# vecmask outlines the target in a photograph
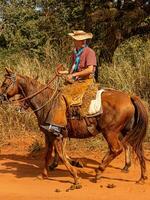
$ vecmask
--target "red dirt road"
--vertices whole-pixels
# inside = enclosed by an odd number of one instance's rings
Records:
[[[9,149],[9,152],[1,152],[0,157],[0,199],[3,200],[81,200],[121,200],[150,200],[150,182],[148,179],[144,185],[135,184],[135,182],[139,177],[139,167],[138,163],[133,164],[129,173],[127,174],[122,173],[120,170],[123,166],[124,160],[122,155],[113,162],[112,162],[110,167],[105,171],[101,180],[97,183],[93,183],[92,179],[95,173],[94,170],[98,165],[98,153],[94,152],[92,156],[89,158],[87,152],[86,154],[82,152],[79,156],[80,157],[87,162],[87,166],[83,169],[79,169],[79,176],[81,177],[80,181],[83,187],[82,189],[75,190],[67,192],[66,193],[66,189],[69,188],[73,180],[64,165],[60,164],[56,170],[51,172],[51,177],[47,180],[42,180],[38,178],[40,174],[42,166],[42,159],[40,155],[34,157],[28,156],[23,154],[21,155],[15,152],[14,155]],[[147,161],[148,169],[148,174],[150,177],[150,163]],[[108,188],[108,184],[113,184],[114,188]],[[145,156],[150,157],[150,155],[147,151]],[[58,192],[54,191],[57,189],[61,190]],[[85,158],[83,159],[83,154]]]

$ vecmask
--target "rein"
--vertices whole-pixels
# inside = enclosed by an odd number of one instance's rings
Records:
[[[48,88],[49,88],[50,84],[58,77],[58,79],[60,75],[57,72],[60,67],[63,67],[61,66],[63,65],[59,64],[56,69],[57,70],[55,74],[45,87],[44,87],[38,91],[26,97],[24,96],[26,96],[22,87],[20,85],[19,87],[21,91],[23,96],[25,97],[23,98],[21,98],[16,100],[12,100],[12,102],[16,102],[14,101],[21,102],[26,101],[28,102],[26,103],[31,104],[30,101],[27,100],[30,100],[31,99],[40,93]],[[58,93],[56,96],[57,90],[58,92],[59,82],[59,78],[58,81],[55,82],[57,82],[56,87],[50,99],[40,107],[35,110],[32,111],[35,112],[36,112],[40,110],[44,107],[50,102],[52,101],[54,97],[57,97]],[[9,88],[11,84],[15,84],[16,80],[16,75],[14,74],[9,77],[9,75],[7,78],[10,78],[12,82],[9,86]],[[6,91],[8,88],[7,86]],[[5,94],[6,93],[2,94],[5,95]]]
[[[55,94],[57,98],[56,92],[57,94],[59,83],[59,82],[58,80],[56,87],[56,88],[51,97],[48,101],[45,102],[47,103],[45,103],[40,107],[32,111],[35,112],[36,112],[40,110],[45,107],[48,103],[52,101],[55,96]],[[21,89],[22,91],[22,88]],[[30,103],[30,102],[29,101],[29,103]]]
[[[52,82],[54,81],[57,76],[56,74],[45,87],[38,91],[24,98],[23,98],[16,100],[21,102],[29,99],[30,99],[34,97],[49,87]],[[16,101],[15,99],[14,101]]]
[[[57,76],[56,74],[45,87],[38,91],[27,97],[15,100],[12,101],[16,101],[23,102],[21,101],[26,101],[28,102],[26,103],[31,104],[30,101],[27,101],[28,100],[34,97],[49,87],[50,84],[54,81]],[[45,102],[47,103],[45,103],[40,107],[34,110],[31,111],[36,112],[40,110],[44,107],[50,102],[52,101],[55,96],[55,94],[57,98],[56,92],[57,94],[59,83],[59,82],[58,80],[56,87],[56,88],[51,97],[48,101]],[[19,87],[22,92],[23,96],[25,96],[25,94],[22,88],[23,87]]]
[[[56,69],[56,73],[53,77],[48,83],[47,85],[40,90],[28,96],[17,100],[18,101],[21,102],[32,98],[40,93],[49,87],[51,83],[55,80],[57,76],[59,76],[57,72],[58,70],[58,69],[62,68],[62,64],[59,64]],[[16,100],[13,100],[13,101],[17,101]]]

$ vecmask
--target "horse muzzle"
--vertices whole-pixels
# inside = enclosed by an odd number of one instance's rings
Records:
[[[6,101],[8,101],[7,95],[3,94],[0,94],[0,104],[1,104]]]

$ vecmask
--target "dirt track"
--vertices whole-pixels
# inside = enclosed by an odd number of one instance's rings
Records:
[[[66,169],[64,165],[60,164],[56,170],[51,172],[51,177],[47,180],[42,180],[38,178],[40,174],[42,165],[42,159],[40,155],[33,157],[22,154],[14,153],[10,151],[1,152],[0,159],[0,199],[7,200],[60,200],[79,200],[77,199],[86,200],[106,200],[110,199],[117,200],[150,200],[150,180],[146,181],[145,185],[139,185],[134,183],[139,177],[139,165],[135,163],[128,174],[125,174],[120,171],[123,165],[123,154],[113,162],[112,162],[110,167],[105,171],[101,180],[97,183],[93,183],[92,180],[95,174],[94,169],[98,166],[98,162],[99,153],[94,152],[93,154],[89,159],[88,155],[82,152],[80,156],[87,163],[87,167],[79,170],[80,181],[83,187],[82,189],[66,192],[66,189],[69,188],[73,180],[70,176]],[[149,177],[150,175],[150,163],[147,163],[148,167]],[[114,188],[108,188],[108,184],[113,184]],[[150,153],[148,152],[145,154],[150,158]],[[60,192],[56,192],[56,188],[60,190]]]

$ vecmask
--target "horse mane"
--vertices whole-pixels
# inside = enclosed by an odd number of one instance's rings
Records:
[[[38,80],[31,77],[18,74],[16,75],[18,76],[25,81],[26,84],[31,85],[29,86],[36,89],[32,92],[36,92],[41,89],[45,87],[47,85],[45,84],[44,84],[38,81]],[[41,94],[45,96],[45,95],[48,96],[45,94],[50,93],[50,96],[53,91],[53,88],[52,87],[48,87],[48,88],[41,92]]]
[[[32,77],[20,75],[21,74],[18,74],[16,75],[23,79],[27,82],[31,84],[32,86],[37,85],[40,87],[43,87],[46,86],[38,81],[37,80],[37,79],[32,78]]]
[[[33,97],[29,98],[30,99],[25,100],[34,112],[38,110],[39,111],[34,113],[36,114],[39,124],[42,124],[45,120],[46,119],[49,112],[51,106],[51,102],[50,99],[53,94],[54,90],[52,87],[48,87]],[[46,85],[41,83],[37,80],[33,78],[28,76],[20,75],[18,73],[17,77],[21,79],[21,83],[20,81],[21,86],[24,86],[24,91],[26,91],[26,96],[24,97],[27,97],[43,89]]]

